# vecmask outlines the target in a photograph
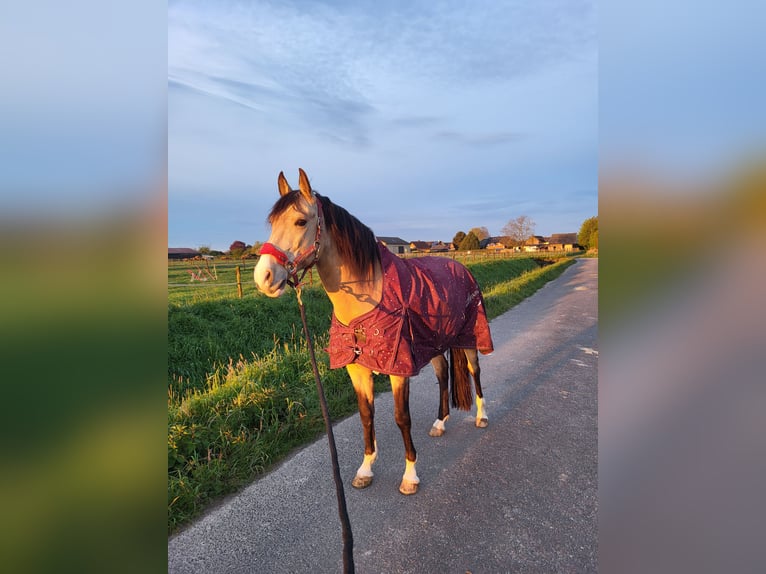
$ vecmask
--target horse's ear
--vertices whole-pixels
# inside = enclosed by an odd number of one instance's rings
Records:
[[[312,190],[307,176],[303,169],[299,167],[299,188],[302,194],[307,201],[312,202],[313,200],[312,194]]]
[[[285,177],[283,172],[280,172],[278,179],[278,187],[280,195],[283,196],[291,192],[292,190],[289,185]]]

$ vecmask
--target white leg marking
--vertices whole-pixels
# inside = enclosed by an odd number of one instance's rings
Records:
[[[405,472],[402,479],[415,484],[417,484],[420,482],[416,472],[416,461],[410,461],[405,459],[406,465]]]
[[[377,441],[375,441],[374,446],[374,452],[370,455],[365,455],[363,462],[357,471],[356,475],[362,477],[373,477],[372,465],[377,459],[378,452],[377,445]]]
[[[449,417],[449,415],[446,415],[443,420],[437,419],[436,420],[429,431],[429,436],[435,437],[439,437],[443,435],[446,429],[445,427],[445,423]]]
[[[441,431],[445,431],[445,422],[447,417],[443,420],[438,419],[433,423],[432,427],[437,429]]]
[[[415,469],[416,461],[411,462],[405,459],[406,465],[405,471],[399,489],[400,493],[407,495],[413,495],[417,493],[420,482]]]
[[[488,426],[488,420],[485,408],[484,407],[484,402],[483,398],[477,396],[476,399],[477,409],[476,422],[476,426],[482,428]]]

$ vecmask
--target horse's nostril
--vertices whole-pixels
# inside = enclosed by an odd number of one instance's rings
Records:
[[[270,283],[272,275],[270,270],[266,270],[264,274],[264,282],[266,283]]]

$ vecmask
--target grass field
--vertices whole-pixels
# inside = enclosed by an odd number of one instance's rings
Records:
[[[215,498],[238,489],[286,455],[292,449],[317,437],[324,429],[305,342],[302,335],[299,310],[293,294],[271,300],[256,292],[252,279],[252,261],[242,273],[244,298],[237,298],[235,286],[219,284],[233,283],[235,263],[214,264],[209,268],[216,281],[190,282],[190,275],[183,265],[168,265],[168,532],[174,531],[204,510]],[[539,289],[575,261],[569,257],[561,257],[552,265],[543,265],[529,256],[466,263],[482,288],[489,317],[494,318]],[[332,419],[337,420],[356,412],[356,399],[345,369],[330,370],[325,352],[332,309],[329,300],[319,284],[305,289],[303,295],[310,330],[314,335],[320,371]],[[376,376],[376,392],[389,390],[387,377]],[[187,281],[188,287],[169,287]]]

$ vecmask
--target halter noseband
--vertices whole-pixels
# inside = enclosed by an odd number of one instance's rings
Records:
[[[273,244],[268,242],[262,245],[260,255],[270,255],[274,257],[279,265],[286,269],[289,276],[287,283],[294,288],[300,286],[303,279],[308,270],[318,263],[319,255],[319,249],[321,234],[321,224],[323,216],[321,200],[315,195],[317,210],[317,226],[315,239],[311,247],[303,251],[298,253],[294,259],[290,259],[286,252]],[[310,264],[302,267],[307,259],[313,255],[313,259]],[[304,271],[298,279],[298,271]]]

